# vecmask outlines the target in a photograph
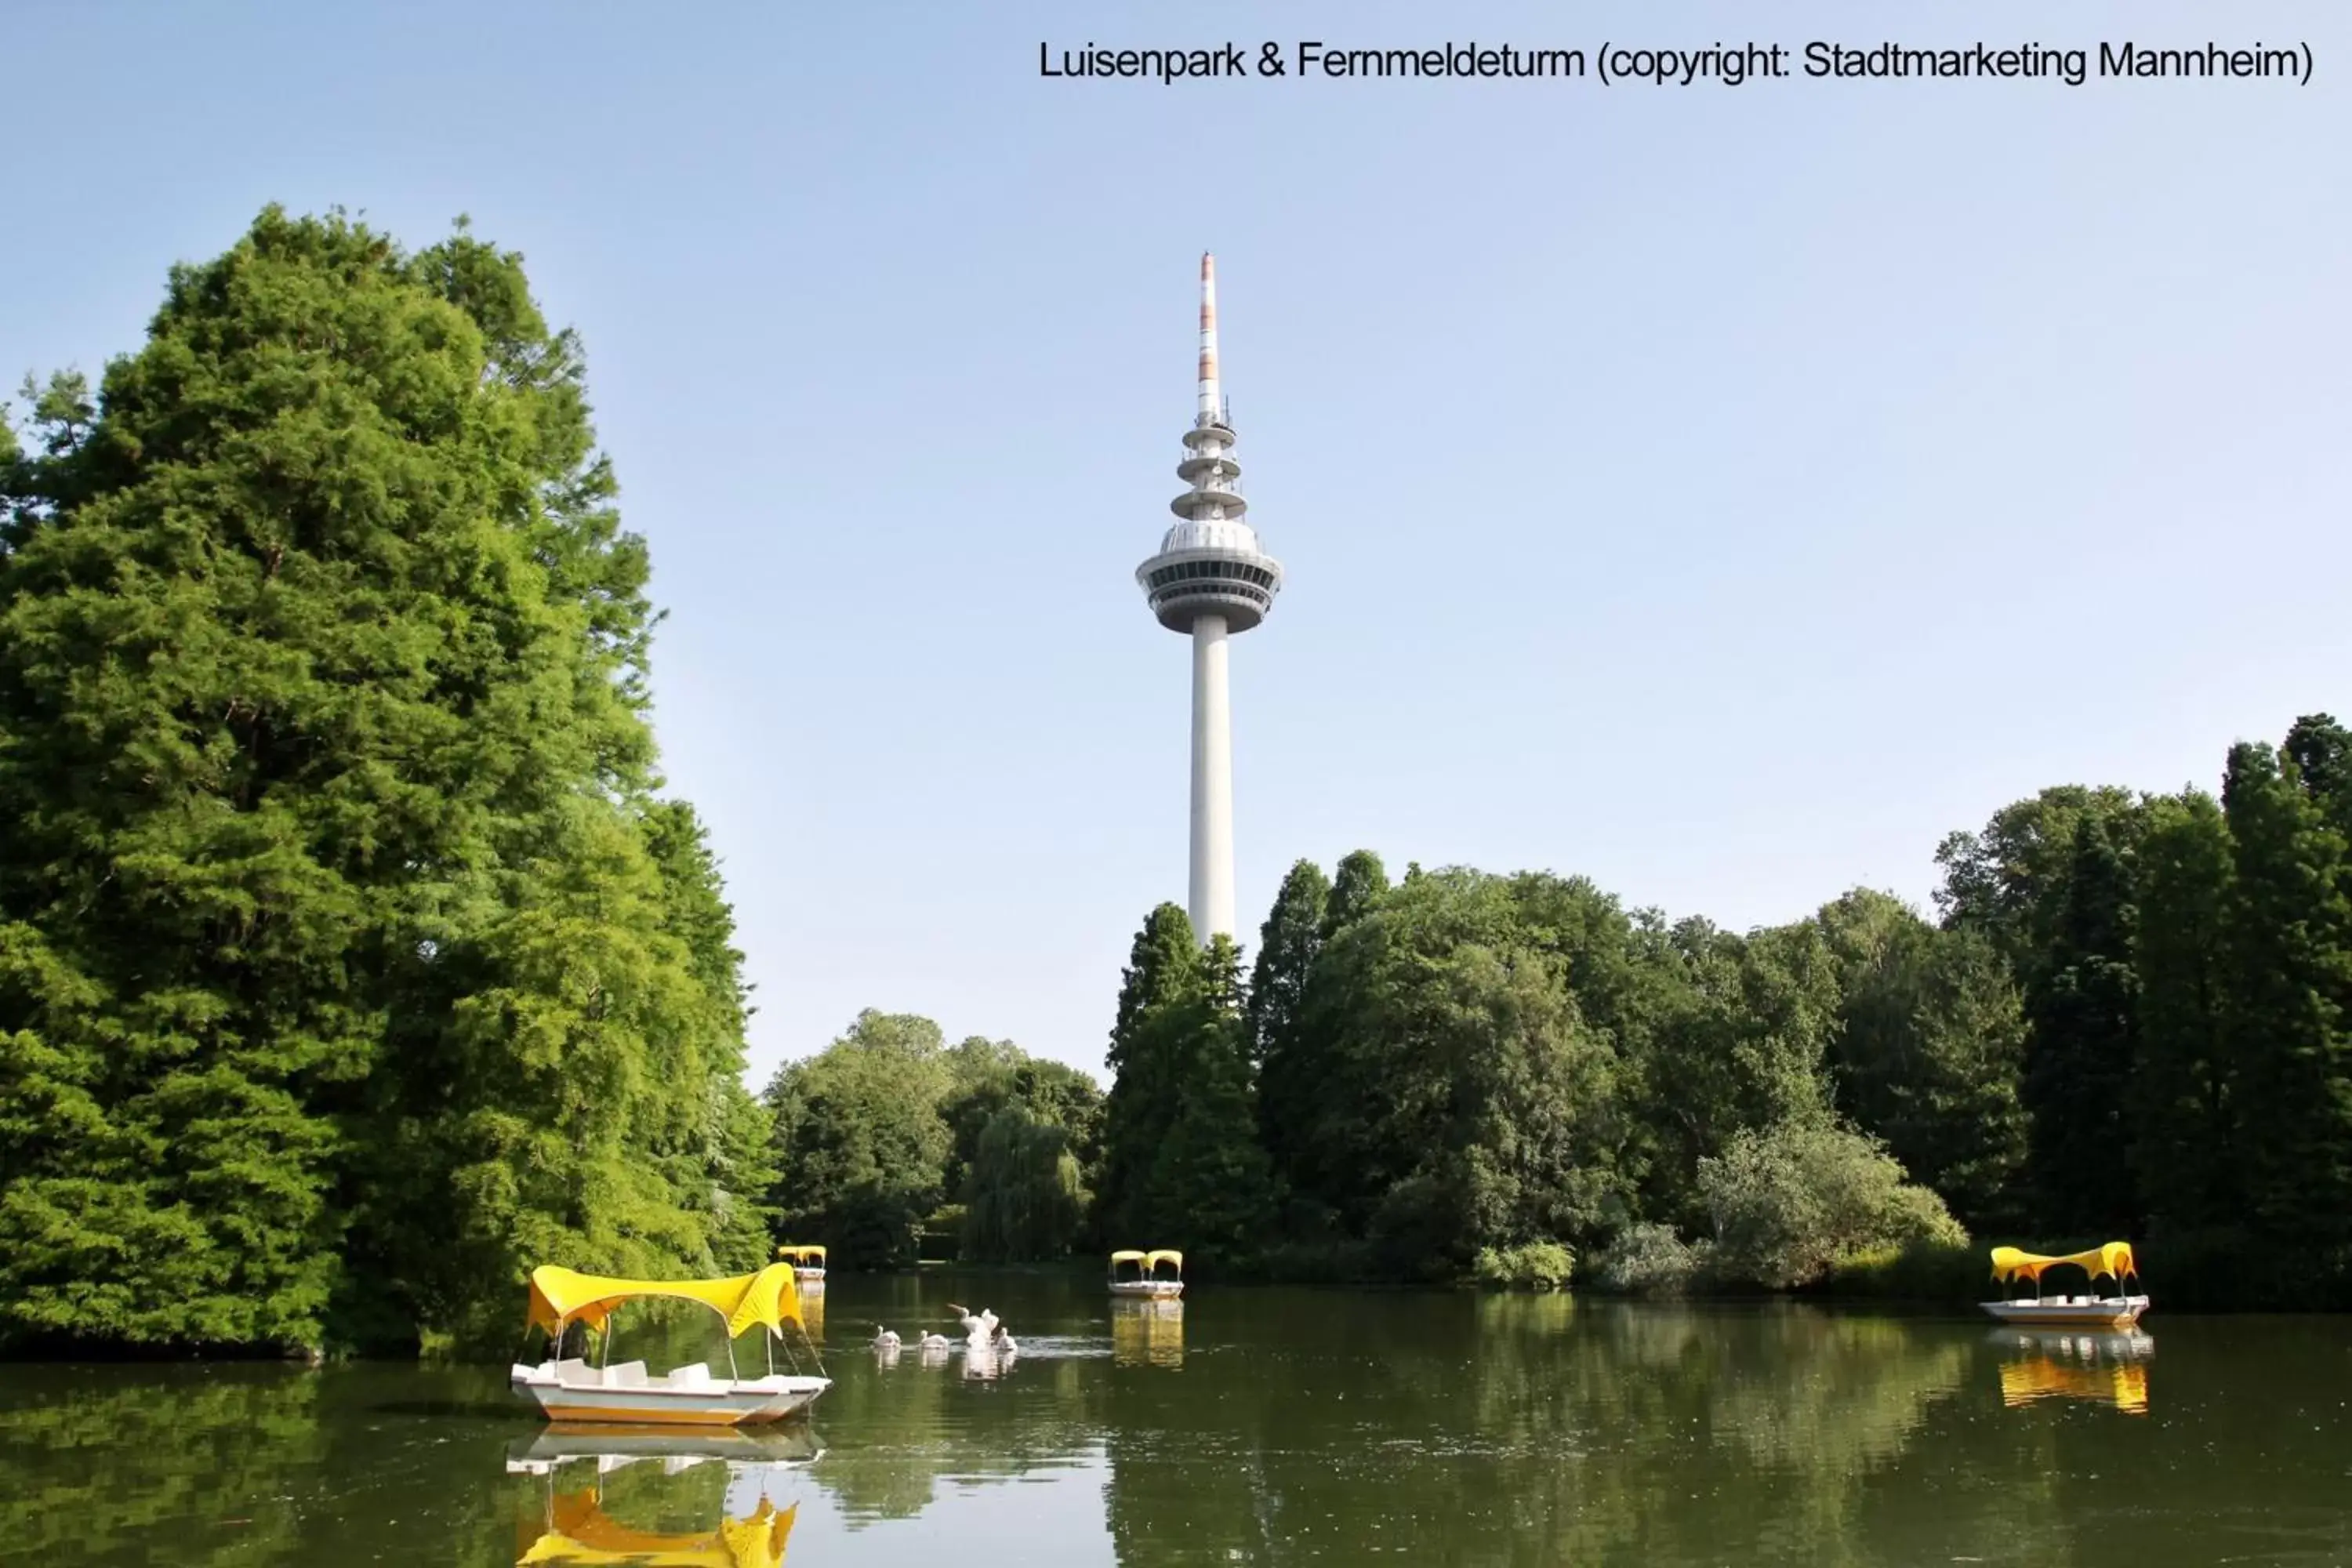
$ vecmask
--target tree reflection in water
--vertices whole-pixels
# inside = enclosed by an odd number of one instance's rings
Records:
[[[789,1510],[792,1554],[835,1568],[932,1562],[943,1539],[1040,1562],[1290,1562],[1396,1555],[1433,1563],[1804,1563],[1810,1568],[1970,1559],[2094,1568],[2198,1568],[2225,1559],[2316,1564],[2352,1562],[2344,1476],[2352,1462],[2352,1325],[2326,1318],[2167,1321],[2159,1395],[2153,1397],[2152,1336],[2021,1336],[1967,1318],[1916,1319],[1763,1304],[1634,1305],[1559,1296],[1223,1289],[1164,1307],[1108,1300],[1095,1283],[992,1281],[1023,1348],[994,1377],[971,1377],[964,1350],[929,1366],[912,1349],[888,1366],[862,1346],[877,1317],[908,1327],[939,1320],[942,1280],[833,1294],[845,1340],[826,1359],[836,1381],[815,1415],[827,1451],[764,1493],[744,1479],[774,1460],[755,1451],[688,1465],[658,1452],[572,1455],[510,1397],[496,1367],[0,1366],[0,1542],[30,1563],[255,1564],[352,1561],[467,1565],[619,1542],[622,1530],[715,1542],[732,1524],[771,1542]]]

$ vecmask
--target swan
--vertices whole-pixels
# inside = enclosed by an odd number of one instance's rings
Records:
[[[943,1351],[949,1348],[950,1342],[944,1336],[934,1332],[924,1334],[919,1342],[920,1348],[926,1351]]]
[[[886,1328],[881,1328],[872,1342],[873,1348],[879,1350],[895,1350],[900,1347],[901,1340],[898,1333]]]
[[[950,1312],[956,1315],[971,1342],[983,1342],[989,1340],[994,1333],[999,1322],[997,1316],[991,1310],[984,1309],[975,1317],[968,1309],[954,1303],[948,1303]]]

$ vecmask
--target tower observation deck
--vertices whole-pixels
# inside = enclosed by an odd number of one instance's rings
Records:
[[[1190,916],[1199,941],[1234,932],[1230,696],[1227,658],[1227,637],[1257,626],[1270,612],[1284,578],[1281,564],[1262,550],[1240,488],[1241,466],[1232,454],[1235,440],[1219,376],[1213,258],[1202,258],[1197,409],[1192,426],[1181,436],[1186,453],[1175,471],[1187,489],[1170,503],[1178,521],[1164,534],[1159,552],[1138,567],[1136,577],[1161,626],[1191,636],[1193,645]]]

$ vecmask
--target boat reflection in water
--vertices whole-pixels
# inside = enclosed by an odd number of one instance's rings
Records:
[[[1183,1325],[1184,1304],[1181,1299],[1140,1299],[1120,1298],[1111,1300],[1112,1345],[1114,1364],[1181,1367],[1184,1352]]]
[[[2074,1399],[2105,1405],[2127,1414],[2145,1415],[2149,1409],[2148,1365],[2154,1352],[2154,1337],[2141,1331],[2117,1332],[2003,1330],[1991,1336],[1991,1342],[2011,1353],[2000,1368],[2003,1404],[2012,1408],[2049,1399]]]
[[[774,1568],[782,1563],[799,1502],[778,1500],[791,1472],[814,1463],[823,1453],[806,1426],[696,1432],[655,1426],[558,1426],[509,1447],[507,1473],[545,1477],[547,1490],[519,1527],[518,1568],[527,1564],[631,1563],[686,1568]],[[711,1523],[700,1530],[666,1531],[645,1528],[607,1511],[607,1482],[615,1473],[636,1467],[670,1477],[712,1464],[724,1466],[727,1484],[715,1507],[703,1503]]]
[[[824,1313],[825,1293],[824,1281],[820,1279],[798,1284],[798,1290],[803,1327],[808,1339],[821,1345],[824,1338]]]

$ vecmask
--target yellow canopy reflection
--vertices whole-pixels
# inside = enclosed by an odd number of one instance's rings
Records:
[[[777,1262],[751,1276],[712,1280],[654,1281],[587,1275],[559,1267],[543,1266],[531,1271],[528,1322],[554,1334],[569,1322],[579,1321],[600,1331],[614,1310],[632,1300],[653,1299],[685,1300],[705,1305],[726,1320],[730,1339],[759,1323],[780,1334],[782,1321],[802,1322],[801,1308],[791,1265]]]
[[[2011,1408],[2050,1398],[2072,1398],[2108,1405],[2126,1414],[2147,1415],[2149,1405],[2148,1368],[2136,1362],[2096,1365],[2069,1365],[2045,1359],[2005,1363],[2000,1370],[2003,1404]]]
[[[1120,1299],[1112,1300],[1112,1341],[1114,1364],[1181,1367],[1184,1355],[1183,1302],[1171,1298],[1152,1299]]]
[[[721,1521],[715,1531],[705,1532],[655,1533],[631,1528],[607,1517],[594,1490],[560,1494],[552,1500],[544,1531],[525,1544],[517,1564],[629,1564],[643,1568],[775,1568],[783,1562],[798,1504],[779,1511],[764,1496],[749,1519]]]

